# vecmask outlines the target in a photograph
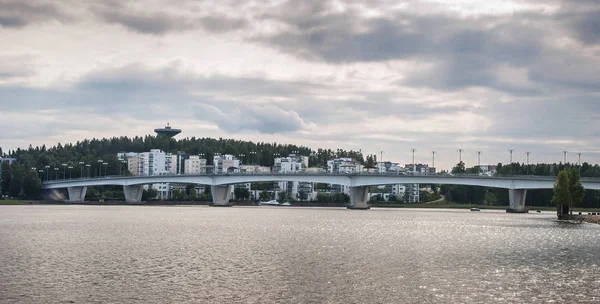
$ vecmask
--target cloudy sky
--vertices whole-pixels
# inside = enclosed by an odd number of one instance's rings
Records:
[[[384,0],[224,1],[42,1],[0,0],[0,147],[6,150],[35,145],[74,142],[83,138],[144,135],[168,122],[184,130],[180,137],[221,137],[260,141],[302,144],[314,148],[343,148],[378,154],[384,150],[383,159],[410,163],[412,148],[417,149],[415,161],[431,163],[431,151],[436,150],[436,165],[445,169],[458,161],[458,148],[464,149],[463,158],[469,166],[477,163],[476,151],[482,151],[482,163],[508,162],[510,149],[515,149],[514,160],[525,162],[525,151],[531,151],[531,162],[561,162],[563,149],[569,151],[569,161],[577,161],[576,151],[583,153],[583,161],[600,163],[600,4],[595,0],[448,0],[392,1]]]

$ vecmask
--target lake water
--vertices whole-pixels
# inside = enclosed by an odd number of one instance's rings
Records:
[[[200,206],[155,207],[146,206],[0,206],[0,303],[7,303],[397,303],[541,303],[551,301],[570,303],[600,303],[600,225],[558,223],[552,213],[512,214],[496,211],[385,209],[362,211],[331,208],[243,207],[219,208]]]

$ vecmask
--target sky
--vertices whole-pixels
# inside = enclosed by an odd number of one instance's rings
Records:
[[[580,152],[583,161],[600,164],[600,1],[592,0],[454,0],[391,1],[387,0],[219,1],[150,0],[142,1],[40,1],[0,0],[0,146],[3,150],[71,142],[94,137],[143,136],[168,123],[184,130],[177,138],[198,136],[296,144],[310,147],[355,150],[383,156],[383,160],[410,164],[414,148],[416,162],[431,164],[433,150],[437,168],[448,169],[458,162],[460,148],[467,166],[477,165],[477,151],[481,151],[481,164],[507,163],[513,150],[513,161],[526,162],[525,152],[531,152],[530,162],[561,162],[565,150],[569,162],[576,162]]]

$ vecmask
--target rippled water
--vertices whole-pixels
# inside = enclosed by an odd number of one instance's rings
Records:
[[[496,211],[373,209],[368,211],[316,208],[254,207],[215,208],[205,207],[92,206],[0,206],[0,303],[80,302],[156,303],[177,302],[205,303],[540,303],[552,300],[569,303],[600,303],[600,226],[589,224],[567,224],[556,222],[552,213],[532,214],[508,214]]]

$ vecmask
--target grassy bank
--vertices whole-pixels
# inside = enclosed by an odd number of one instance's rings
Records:
[[[0,205],[26,205],[30,204],[30,201],[22,200],[0,200]]]

